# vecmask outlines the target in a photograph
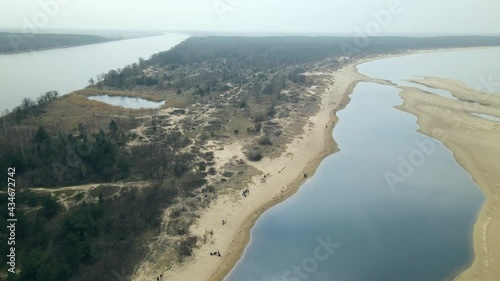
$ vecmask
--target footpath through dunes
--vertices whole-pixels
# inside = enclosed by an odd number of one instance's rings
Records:
[[[391,83],[378,79],[371,79],[357,72],[356,65],[360,62],[355,62],[336,71],[312,71],[307,74],[318,77],[314,81],[322,81],[321,85],[315,85],[309,90],[321,98],[321,106],[318,112],[309,118],[309,123],[303,128],[303,133],[286,146],[285,151],[278,157],[250,163],[261,173],[253,177],[249,185],[240,188],[250,190],[250,196],[244,197],[239,194],[229,194],[221,195],[200,217],[190,230],[192,234],[202,237],[211,232],[209,241],[194,250],[193,257],[181,264],[168,268],[163,268],[158,260],[146,260],[143,264],[139,265],[133,280],[141,281],[152,280],[161,274],[168,280],[205,280],[218,281],[223,280],[240,258],[250,238],[250,230],[262,213],[295,193],[300,187],[307,177],[311,177],[321,162],[325,157],[339,150],[332,136],[332,132],[338,121],[337,112],[345,107],[350,100],[348,96],[353,90],[357,83],[361,81],[368,81],[386,84]],[[217,165],[231,160],[234,156],[243,157],[241,144],[235,143],[230,146],[226,146],[222,152],[216,153]],[[219,251],[222,257],[210,257],[212,251]],[[226,224],[222,225],[221,220],[227,220]]]
[[[119,196],[123,189],[134,188],[143,188],[151,186],[151,183],[144,181],[138,182],[130,182],[108,183],[100,183],[71,186],[56,188],[29,188],[30,192],[45,194],[49,194],[57,198],[59,203],[61,203],[67,211],[70,207],[76,204],[87,203],[99,200],[99,196],[106,196],[107,198]]]
[[[474,228],[474,236],[473,241],[475,258],[471,266],[457,277],[456,281],[488,280],[495,281],[500,277],[500,175],[500,144],[500,123],[472,115],[471,113],[482,113],[500,117],[500,110],[498,106],[499,96],[477,91],[469,88],[463,83],[446,79],[432,78],[417,81],[430,87],[448,90],[461,100],[451,100],[437,95],[424,92],[418,89],[405,87],[401,94],[405,103],[399,108],[418,117],[418,122],[421,132],[440,141],[451,150],[458,163],[468,171],[479,185],[486,196],[486,200]]]

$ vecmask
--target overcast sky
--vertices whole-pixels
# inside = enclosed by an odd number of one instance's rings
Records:
[[[132,0],[0,0],[0,28],[21,28],[28,25],[45,28],[128,30],[177,30],[210,31],[254,32],[354,34],[358,30],[373,28],[373,35],[382,34],[500,34],[500,0],[354,0]],[[380,30],[373,26],[374,14],[383,15],[391,14],[390,19],[384,17],[378,20]],[[59,3],[57,8],[44,9],[42,3],[53,3]],[[401,7],[394,8],[399,1]]]

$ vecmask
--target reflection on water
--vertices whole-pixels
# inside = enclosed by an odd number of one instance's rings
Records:
[[[106,95],[100,95],[98,96],[92,96],[88,97],[89,100],[93,100],[116,106],[120,106],[125,108],[134,109],[140,109],[142,108],[147,109],[151,109],[160,108],[167,101],[157,102],[149,101],[141,98],[135,97],[112,96]]]

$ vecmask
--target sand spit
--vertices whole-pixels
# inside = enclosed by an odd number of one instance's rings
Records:
[[[284,153],[279,157],[271,159],[267,158],[260,162],[250,163],[262,173],[254,177],[252,183],[242,189],[248,188],[252,193],[246,198],[229,194],[219,196],[209,209],[205,210],[199,219],[190,229],[192,234],[202,237],[207,233],[213,233],[208,242],[195,249],[192,258],[163,272],[156,272],[156,276],[163,274],[165,280],[183,281],[188,280],[201,280],[222,281],[240,258],[250,238],[250,230],[262,213],[291,196],[297,191],[306,179],[304,175],[312,176],[323,159],[338,150],[337,146],[332,137],[332,131],[338,120],[336,112],[344,108],[350,100],[348,96],[353,90],[357,83],[361,81],[368,81],[386,84],[391,84],[383,80],[372,79],[358,73],[355,66],[361,62],[356,62],[328,74],[329,78],[324,92],[315,93],[321,98],[321,108],[316,114],[310,117],[303,134],[295,138],[287,147]],[[236,156],[242,159],[241,144],[235,143],[221,151],[216,156],[220,161],[229,160]],[[149,280],[154,277],[139,272],[133,279],[138,281]],[[222,257],[212,257],[209,252],[220,251]],[[222,220],[227,220],[226,224],[222,225]],[[267,176],[264,182],[262,175]]]
[[[473,103],[477,103],[481,105],[485,105],[488,107],[483,107],[482,109],[498,113],[497,109],[500,109],[500,95],[486,92],[488,90],[494,90],[494,86],[483,85],[478,89],[470,89],[466,83],[445,78],[429,77],[424,77],[426,78],[415,80],[411,80],[411,82],[432,88],[437,89],[447,90],[456,98],[462,101]],[[461,108],[468,109],[473,109],[474,105],[460,104]]]
[[[456,97],[461,100],[451,100],[434,94],[430,94],[414,88],[402,88],[403,105],[398,108],[418,117],[418,122],[421,132],[440,141],[453,152],[454,157],[461,166],[465,168],[481,188],[486,196],[486,201],[479,215],[474,228],[473,243],[475,258],[471,266],[459,275],[455,281],[478,281],[497,280],[500,276],[500,172],[500,123],[488,120],[473,115],[470,113],[482,113],[500,117],[500,110],[497,106],[499,97],[469,89],[466,85],[460,82],[437,78],[427,78],[417,82],[426,86],[450,91]]]
[[[241,189],[250,188],[251,196],[243,198],[229,194],[219,196],[209,209],[205,210],[190,230],[193,235],[202,236],[209,232],[213,234],[208,242],[195,249],[193,257],[162,272],[150,270],[155,266],[145,265],[149,270],[137,272],[132,281],[152,280],[162,273],[165,280],[182,281],[186,280],[213,281],[222,281],[241,257],[250,238],[250,231],[259,217],[268,209],[285,200],[295,193],[305,181],[304,174],[312,176],[323,159],[339,149],[331,135],[338,118],[335,113],[344,108],[350,101],[349,95],[360,81],[372,82],[395,86],[392,82],[367,77],[357,72],[356,66],[370,61],[413,54],[446,51],[447,50],[425,50],[393,55],[383,55],[360,60],[331,73],[320,72],[309,75],[331,76],[325,91],[316,93],[321,99],[321,109],[310,120],[304,129],[304,133],[293,140],[280,157],[251,164],[262,173],[254,177],[252,183]],[[415,82],[433,88],[440,88],[451,91],[459,101],[451,100],[413,88],[404,88],[401,94],[405,101],[399,109],[417,115],[422,132],[442,141],[454,154],[456,159],[475,179],[487,195],[488,199],[480,215],[474,231],[474,246],[476,258],[472,267],[460,275],[457,281],[472,281],[495,280],[493,276],[500,276],[500,267],[496,263],[500,262],[500,214],[497,208],[500,186],[500,175],[494,175],[500,169],[493,159],[500,159],[500,140],[500,123],[487,120],[470,114],[476,113],[500,116],[500,112],[496,111],[496,101],[490,100],[490,104],[476,100],[484,98],[461,83],[438,78],[427,78]],[[241,152],[242,144],[233,143],[217,154],[218,160],[222,161],[244,157]],[[222,257],[212,257],[209,252],[220,251]],[[444,134],[435,135],[436,129],[440,129]],[[228,220],[225,225],[220,224],[222,220]],[[262,175],[266,175],[266,180],[262,182]],[[444,135],[446,139],[439,139]]]

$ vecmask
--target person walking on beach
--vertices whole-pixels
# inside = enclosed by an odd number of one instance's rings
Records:
[[[242,194],[243,197],[247,197],[247,195],[249,195],[250,190],[249,189],[245,189]]]

